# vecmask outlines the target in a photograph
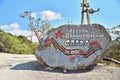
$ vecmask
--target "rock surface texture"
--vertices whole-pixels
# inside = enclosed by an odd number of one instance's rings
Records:
[[[42,41],[38,47],[38,48],[36,51],[36,56],[40,64],[46,65],[50,67],[57,68],[57,67],[68,70],[84,69],[88,66],[94,63],[96,63],[100,61],[103,57],[104,56],[106,51],[109,49],[110,45],[111,39],[109,35],[103,26],[99,25],[100,24],[84,25],[80,25],[66,24],[54,29],[49,30],[46,37],[44,37]]]

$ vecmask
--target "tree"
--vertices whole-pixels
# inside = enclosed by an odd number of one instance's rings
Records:
[[[36,18],[31,15],[34,14],[30,11],[25,11],[24,13],[20,14],[20,17],[23,18],[27,18],[29,21],[28,25],[31,30],[32,31],[33,31],[38,39],[39,43],[41,42],[44,36],[46,36],[46,34],[48,30],[51,26],[50,22],[46,19],[47,20],[41,20],[40,18]]]

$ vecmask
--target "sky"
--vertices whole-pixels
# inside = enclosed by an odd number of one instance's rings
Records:
[[[42,19],[44,19],[46,15],[51,24],[53,28],[56,27],[57,27],[63,24],[67,24],[69,22],[67,21],[72,21],[73,24],[80,24],[81,18],[81,9],[80,5],[82,1],[83,0],[0,0],[0,29],[5,30],[3,31],[9,32],[16,35],[22,35],[29,36],[31,33],[28,26],[28,20],[20,17],[19,14],[23,13],[25,11],[32,11],[33,13],[32,15],[35,17],[39,17]],[[102,25],[104,25],[104,27],[109,28],[119,25],[120,25],[120,0],[88,0],[91,8],[95,9],[100,8],[100,12],[99,13],[95,13],[90,15],[91,21],[91,23],[98,23]],[[85,22],[86,24],[86,19]]]

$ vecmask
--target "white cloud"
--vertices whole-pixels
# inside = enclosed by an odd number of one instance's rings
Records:
[[[36,18],[37,14],[38,13],[31,13],[31,17],[32,17]]]
[[[34,42],[38,42],[38,40],[36,36],[35,37],[35,33],[34,35],[31,31],[25,30],[21,30],[19,24],[17,23],[13,23],[9,25],[6,25],[0,26],[0,29],[5,30],[3,31],[8,32],[12,34],[17,36],[22,35],[26,37],[30,40],[31,40],[31,37],[29,36],[32,36],[32,41]]]
[[[14,23],[9,26],[13,29],[17,29],[21,26],[17,25],[19,24],[15,22],[16,23]]]
[[[22,35],[26,36],[26,37],[31,35],[32,34],[31,31],[23,30],[17,29],[13,29],[15,30],[8,31],[6,32],[10,32],[12,34],[17,35],[15,36]]]
[[[30,40],[31,40],[31,37],[33,42],[38,42],[38,40],[34,33],[33,33],[30,31],[17,29],[15,29],[11,31],[6,31],[12,34],[17,36],[22,35],[26,37]]]
[[[50,10],[46,10],[48,11],[43,11],[39,13],[42,15],[42,19],[45,20],[45,19],[50,20],[58,20],[56,19],[62,20],[63,18],[61,14],[60,13],[56,13]]]
[[[9,25],[2,25],[4,26],[0,26],[0,29],[5,30],[9,28]]]
[[[6,25],[0,26],[0,29],[4,30],[8,30],[17,29],[21,26],[17,25],[19,24],[15,22],[16,23],[9,24],[11,25]]]

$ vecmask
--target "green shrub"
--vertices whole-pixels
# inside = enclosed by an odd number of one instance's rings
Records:
[[[6,52],[16,54],[31,54],[35,53],[35,50],[38,44],[36,43],[34,43],[26,38],[26,37],[19,35],[21,36],[15,36],[9,33],[3,32],[5,31],[0,30],[0,52]]]
[[[106,56],[117,60],[120,60],[120,42],[116,40],[114,40],[113,42],[112,40],[111,46],[109,50],[110,51],[108,51]]]

